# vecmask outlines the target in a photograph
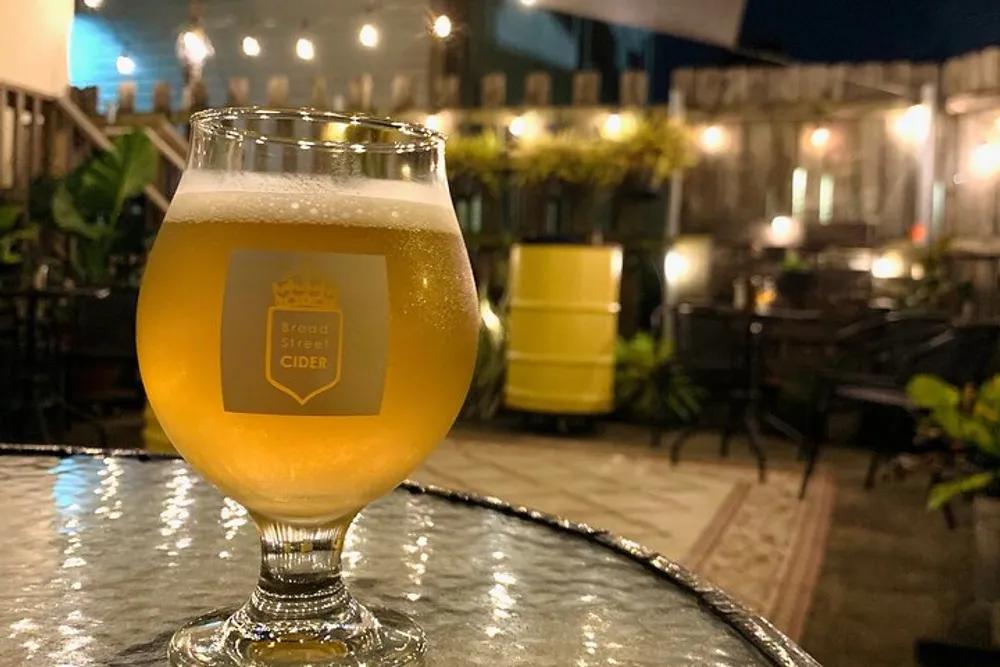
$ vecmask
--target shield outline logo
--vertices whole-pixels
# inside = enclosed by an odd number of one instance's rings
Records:
[[[269,306],[267,316],[265,362],[265,376],[269,384],[295,399],[299,404],[303,406],[320,394],[332,388],[338,384],[341,378],[342,370],[343,334],[343,315],[340,309],[324,309]],[[294,390],[282,384],[272,376],[271,369],[273,346],[273,316],[276,311],[287,312],[334,313],[337,317],[337,330],[336,373],[333,380],[302,397]]]

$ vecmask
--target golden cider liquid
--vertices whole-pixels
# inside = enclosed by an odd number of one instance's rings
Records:
[[[276,520],[307,523],[331,520],[351,514],[396,486],[430,454],[452,425],[467,392],[475,359],[479,319],[475,290],[464,245],[450,209],[425,204],[338,199],[335,206],[317,208],[279,196],[262,208],[242,193],[178,194],[150,255],[139,299],[137,340],[141,372],[151,405],[173,445],[201,475],[254,512]],[[220,333],[227,266],[232,250],[255,249],[383,255],[386,259],[389,307],[388,354],[380,413],[369,416],[305,416],[226,412],[223,406],[220,360]]]

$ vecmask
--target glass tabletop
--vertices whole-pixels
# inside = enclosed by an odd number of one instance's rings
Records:
[[[430,665],[577,665],[749,666],[814,667],[818,664],[771,626],[672,563],[613,536],[501,502],[409,484],[365,510],[348,537],[345,559],[348,583],[363,602],[395,608],[413,616],[428,634]],[[0,667],[38,664],[55,667],[165,665],[165,645],[172,632],[186,620],[218,607],[243,602],[255,582],[258,554],[255,532],[243,508],[218,493],[179,460],[96,455],[55,456],[0,448],[0,484],[4,494],[0,517]]]

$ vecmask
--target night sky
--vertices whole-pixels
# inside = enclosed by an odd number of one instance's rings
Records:
[[[938,61],[1000,43],[1000,0],[748,0],[739,47],[775,53],[794,61],[813,62],[845,62],[906,60],[917,61]],[[760,62],[730,51],[668,36],[658,36],[656,40],[655,75],[652,81],[654,99],[666,99],[670,79],[663,75],[678,66],[725,66]]]

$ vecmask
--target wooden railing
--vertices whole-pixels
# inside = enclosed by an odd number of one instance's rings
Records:
[[[58,178],[67,175],[95,151],[110,149],[111,142],[104,130],[68,96],[57,97],[0,82],[0,192],[5,200],[21,204],[24,223],[32,219],[30,190],[34,181],[43,176]],[[166,139],[163,134],[147,130],[161,157],[156,180],[144,188],[144,198],[147,205],[147,217],[154,226],[160,222],[169,205],[169,199],[185,163],[181,151],[186,149],[184,138]],[[125,131],[117,127],[114,132]]]

